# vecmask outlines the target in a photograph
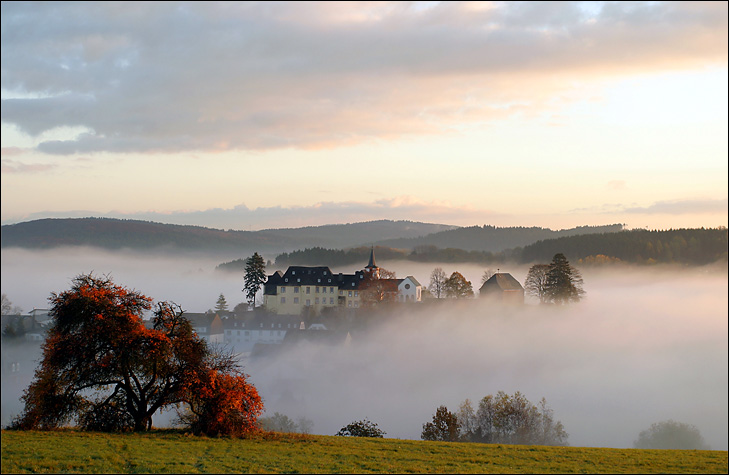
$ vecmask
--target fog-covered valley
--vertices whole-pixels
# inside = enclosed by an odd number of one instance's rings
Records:
[[[544,396],[569,434],[573,446],[630,447],[640,432],[655,422],[670,419],[695,425],[713,449],[727,450],[727,273],[725,265],[702,268],[641,268],[627,266],[601,270],[581,269],[587,294],[581,303],[562,308],[527,305],[520,309],[497,309],[481,303],[441,305],[431,311],[401,312],[365,336],[353,334],[351,345],[339,347],[301,347],[279,357],[245,361],[245,368],[264,399],[268,416],[275,411],[312,420],[314,433],[331,435],[353,420],[369,418],[387,432],[387,437],[415,439],[440,404],[454,410],[466,397],[476,402],[488,393],[521,391],[532,403]],[[81,273],[109,274],[117,284],[137,290],[157,300],[171,300],[193,313],[213,308],[219,294],[224,294],[231,308],[243,300],[243,276],[214,271],[220,261],[213,257],[155,257],[77,249],[58,251],[27,251],[2,249],[2,292],[26,313],[34,307],[46,308],[49,294],[69,289],[72,278]],[[426,286],[433,268],[440,265],[447,274],[458,270],[478,289],[485,267],[479,265],[400,262],[377,262],[401,277],[412,275]],[[29,377],[2,375],[2,424],[20,410],[18,398]],[[523,283],[529,266],[492,265]],[[352,273],[356,268],[331,268],[335,272]],[[3,358],[9,347],[3,342]]]

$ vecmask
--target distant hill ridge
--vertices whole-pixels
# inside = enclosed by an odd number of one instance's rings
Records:
[[[156,250],[161,249],[212,252],[227,251],[244,252],[252,249],[261,252],[281,252],[309,246],[325,246],[335,248],[369,244],[382,239],[413,238],[455,228],[455,226],[407,221],[382,220],[358,223],[249,231],[220,230],[197,226],[166,224],[146,221],[109,218],[52,218],[2,226],[1,248],[15,247],[37,249],[49,249],[65,246],[88,246],[110,249]]]
[[[549,238],[581,234],[620,231],[623,225],[587,226],[558,231],[535,227],[520,227],[500,228],[486,225],[461,228],[449,225],[406,221],[381,220],[357,223],[247,231],[222,230],[198,226],[167,224],[147,221],[109,218],[49,218],[2,226],[2,248],[15,247],[37,249],[49,249],[65,246],[88,246],[106,249],[159,250],[185,250],[205,252],[283,252],[312,247],[338,249],[374,245],[412,250],[418,246],[447,247],[492,252],[528,245]]]
[[[583,226],[555,231],[547,228],[535,227],[497,227],[489,225],[464,227],[413,238],[405,238],[382,240],[376,243],[384,247],[414,249],[420,246],[434,246],[440,248],[450,248],[461,249],[466,251],[499,252],[529,245],[541,240],[580,235],[609,233],[623,231],[624,227],[621,223],[601,226]]]

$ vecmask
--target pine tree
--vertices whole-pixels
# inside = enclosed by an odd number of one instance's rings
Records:
[[[267,277],[265,273],[265,261],[257,252],[246,260],[245,268],[244,289],[246,299],[249,303],[251,305],[255,306],[255,298],[257,293],[265,281]]]
[[[570,265],[564,254],[559,253],[554,256],[547,271],[545,289],[546,300],[559,304],[563,304],[573,302],[578,302],[586,292],[582,289],[583,281],[582,276],[578,270]]]
[[[216,312],[224,312],[228,310],[228,305],[226,300],[223,294],[221,293],[216,303],[216,304],[215,308]]]

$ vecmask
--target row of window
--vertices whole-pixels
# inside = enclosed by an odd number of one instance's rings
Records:
[[[327,305],[327,298],[320,298],[316,297],[315,300],[315,305],[322,304]],[[329,300],[329,305],[334,305],[336,300],[332,296]],[[293,304],[299,304],[300,302],[298,297],[293,297]],[[280,297],[280,303],[285,305],[286,301],[286,297]],[[311,304],[311,299],[306,299],[305,305],[310,306]]]
[[[286,330],[275,330],[273,331],[266,331],[266,335],[261,336],[278,336],[282,337],[285,336]],[[242,331],[243,336],[251,336],[252,332],[254,337],[260,333],[256,330],[250,331],[245,330],[247,331]],[[237,331],[237,333],[231,333],[231,337],[233,335],[241,336],[241,331]],[[226,335],[226,339],[228,339],[229,335]]]
[[[315,287],[315,293],[327,293],[327,287]],[[286,291],[287,287],[281,285],[280,289],[280,293],[286,293]],[[305,289],[305,293],[307,294],[311,294],[311,287],[306,287]],[[335,293],[335,287],[328,287],[329,291],[329,293]],[[299,293],[300,291],[300,287],[294,287],[294,293]]]

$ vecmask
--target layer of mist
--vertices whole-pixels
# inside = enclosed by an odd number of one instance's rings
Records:
[[[527,305],[519,309],[498,309],[481,302],[441,305],[428,311],[400,312],[366,334],[353,331],[351,344],[344,346],[302,346],[277,356],[244,361],[245,369],[265,400],[268,416],[278,411],[294,419],[302,416],[314,421],[313,433],[333,435],[347,423],[367,417],[391,437],[419,439],[423,423],[428,422],[440,404],[454,410],[467,397],[475,403],[488,393],[520,391],[534,403],[544,396],[569,434],[572,446],[627,447],[652,423],[669,419],[695,425],[713,449],[728,450],[727,273],[725,266],[691,269],[621,267],[611,271],[582,269],[587,295],[582,303],[562,308]],[[67,290],[73,277],[85,271],[111,275],[115,283],[138,290],[154,299],[175,301],[188,311],[201,312],[213,307],[220,292],[225,295],[231,308],[244,299],[241,290],[243,277],[214,271],[215,259],[154,258],[76,250],[61,253],[2,250],[2,292],[26,312],[34,307],[46,307],[49,292]],[[401,277],[412,274],[425,286],[434,267],[440,266],[448,274],[457,269],[478,288],[484,267],[475,265],[397,262],[381,264]],[[18,397],[33,375],[25,363],[18,374],[4,370],[9,346],[3,343],[2,425],[20,410]],[[528,268],[502,264],[498,267],[523,282]],[[24,358],[38,359],[31,346]],[[169,419],[165,414],[154,421],[157,426]],[[357,269],[331,269],[350,273]]]

